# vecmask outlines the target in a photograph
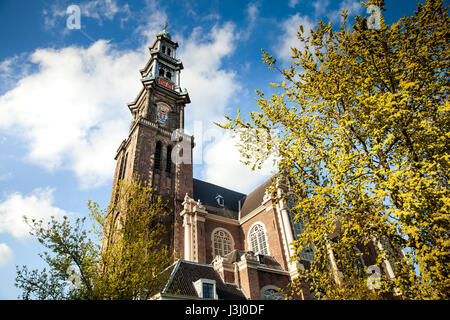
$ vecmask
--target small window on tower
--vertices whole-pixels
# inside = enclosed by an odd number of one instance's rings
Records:
[[[128,153],[126,153],[125,156],[124,165],[121,179],[124,179],[127,165],[127,161]]]
[[[172,78],[172,74],[168,71],[167,73],[166,71],[166,78],[171,79]]]
[[[172,162],[171,158],[172,150],[172,146],[168,146],[167,148],[167,152],[166,167],[166,172],[169,173],[171,172],[171,166]]]
[[[159,76],[160,76],[164,77],[165,73],[164,69],[159,69]]]
[[[171,56],[171,49],[169,48],[167,48],[167,55]]]
[[[161,52],[162,51],[164,54],[166,52],[166,48],[163,44]]]
[[[154,167],[156,170],[160,170],[161,168],[161,152],[162,146],[160,141],[159,140],[156,144],[155,151],[155,155],[154,159],[155,163],[154,162]]]

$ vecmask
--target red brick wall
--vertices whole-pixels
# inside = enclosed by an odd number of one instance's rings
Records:
[[[259,270],[258,272],[259,288],[260,292],[262,288],[269,285],[272,285],[282,289],[286,288],[290,281],[290,280],[289,276],[276,273],[267,272]]]
[[[260,288],[259,281],[258,270],[257,270],[253,268],[245,268],[239,271],[239,273],[240,281],[242,289],[250,300],[256,300],[260,299]]]
[[[205,247],[206,251],[205,255],[206,259],[206,263],[210,263],[214,259],[212,247],[213,245],[211,237],[214,230],[219,227],[227,230],[232,237],[234,242],[234,249],[238,249],[243,250],[244,246],[242,239],[242,234],[239,226],[232,225],[206,219],[205,224]]]

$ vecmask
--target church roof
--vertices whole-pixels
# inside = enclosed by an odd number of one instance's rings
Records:
[[[193,178],[193,190],[194,200],[200,199],[208,212],[217,215],[233,219],[238,220],[243,218],[261,205],[267,188],[271,186],[276,174],[268,179],[247,195],[239,192],[235,191],[207,182]],[[223,197],[223,205],[220,204],[218,197]]]
[[[235,191],[210,183],[193,178],[193,196],[194,200],[200,200],[210,214],[211,213],[221,216],[237,220],[239,217],[239,201],[243,200],[246,196],[245,194]],[[221,196],[223,200],[222,206],[220,200]]]
[[[272,176],[250,193],[249,193],[245,199],[241,208],[241,213],[240,217],[241,219],[245,217],[246,215],[250,213],[255,209],[260,206],[262,202],[267,188],[270,187],[273,181],[274,176]]]
[[[179,260],[174,266],[171,276],[166,285],[163,291],[163,293],[193,297],[199,297],[193,283],[200,279],[208,279],[216,281],[216,290],[218,299],[231,300],[244,300],[246,299],[243,293],[236,285],[229,283],[225,283],[220,276],[214,269],[213,266],[199,263],[182,260]]]

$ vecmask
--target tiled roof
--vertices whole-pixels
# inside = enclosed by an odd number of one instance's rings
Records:
[[[214,214],[237,220],[239,211],[239,201],[243,199],[246,195],[242,193],[231,190],[217,185],[193,178],[193,197],[196,202],[199,198],[205,207],[208,212]],[[224,207],[220,206],[216,198],[216,197],[220,195],[224,198]]]
[[[241,219],[261,205],[267,188],[271,186],[271,185],[276,174],[268,179],[247,195],[210,183],[197,179],[193,178],[193,185],[194,201],[200,199],[208,212],[213,214],[237,220],[239,219],[239,205],[241,210],[240,217]],[[216,199],[218,195],[222,196],[224,199],[224,207],[220,206]]]
[[[216,291],[219,299],[230,300],[242,300],[246,299],[240,288],[239,290],[236,285],[223,282],[219,274],[214,270],[213,266],[183,260],[179,260],[172,269],[173,271],[171,276],[163,292],[175,295],[180,295],[194,297],[198,297],[197,291],[195,290],[193,282],[203,278],[204,279],[216,280]]]

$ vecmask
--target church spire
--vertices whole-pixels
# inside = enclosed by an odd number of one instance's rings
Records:
[[[160,33],[157,34],[159,35],[163,35],[170,39],[171,39],[170,33],[167,30],[168,25],[169,25],[168,21],[165,21],[163,29]]]
[[[182,62],[176,57],[176,51],[178,47],[178,43],[172,40],[170,34],[167,30],[169,23],[166,21],[163,27],[163,30],[157,34],[153,45],[149,48],[151,56],[146,66],[141,70],[141,75],[144,80],[149,79],[155,80],[158,84],[182,94],[186,94],[186,92],[180,88],[180,73],[183,68]]]

